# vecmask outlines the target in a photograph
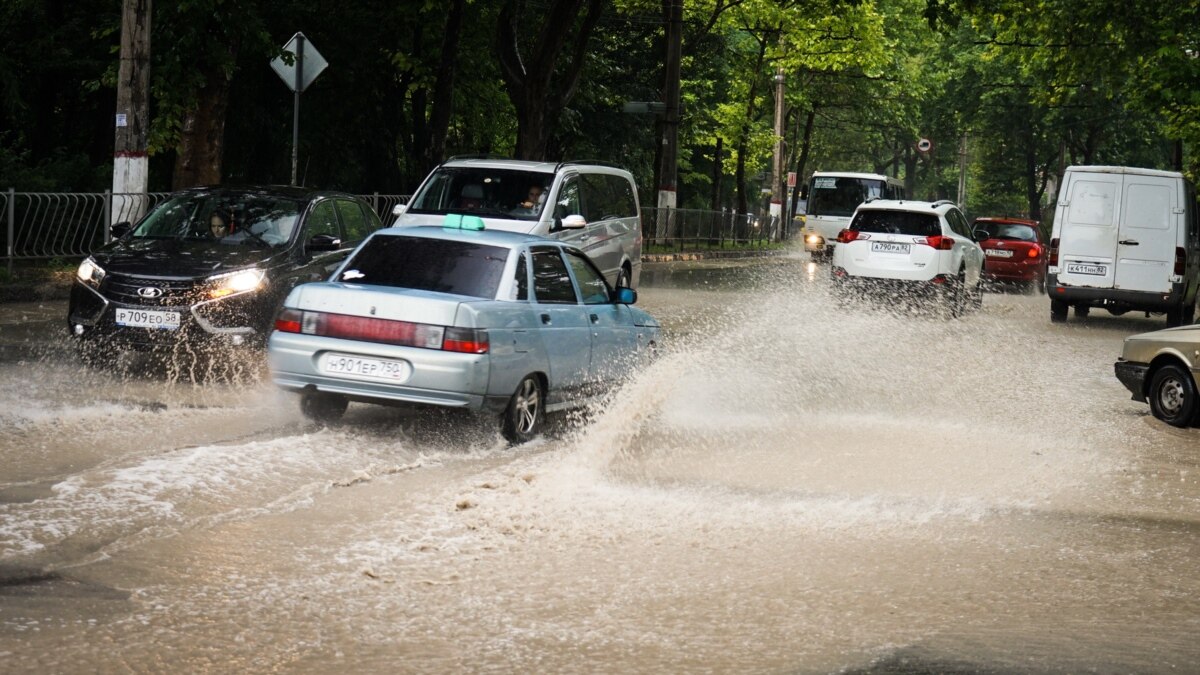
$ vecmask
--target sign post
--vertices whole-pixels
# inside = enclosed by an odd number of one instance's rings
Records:
[[[291,183],[297,185],[298,161],[298,141],[300,94],[327,68],[328,63],[315,47],[307,39],[302,32],[297,32],[284,47],[284,52],[293,55],[292,63],[287,63],[281,55],[270,62],[271,67],[283,81],[294,93],[293,135]]]

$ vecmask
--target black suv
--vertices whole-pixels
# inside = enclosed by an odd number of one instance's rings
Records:
[[[97,251],[80,265],[70,298],[67,329],[83,343],[102,342],[137,348],[174,348],[184,340],[190,345],[262,345],[269,334],[275,312],[290,290],[297,284],[325,279],[368,234],[382,226],[371,206],[352,195],[290,187],[256,188],[199,188],[178,193],[149,212],[135,227],[126,222],[112,226],[114,240]]]

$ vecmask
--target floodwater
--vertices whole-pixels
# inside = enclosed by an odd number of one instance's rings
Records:
[[[78,364],[60,342],[62,305],[0,307],[0,672],[246,671],[451,672],[1153,673],[1200,670],[1200,429],[1178,430],[1158,422],[1117,383],[1111,368],[1125,335],[1164,327],[1162,318],[1093,316],[1051,326],[1044,296],[989,292],[982,311],[951,321],[831,298],[823,268],[800,256],[757,261],[660,265],[645,276],[640,302],[667,327],[667,352],[595,412],[557,419],[546,437],[520,448],[506,448],[492,422],[353,404],[343,424],[324,429],[304,422],[291,398],[239,367],[236,379],[154,376],[155,366],[91,370]]]

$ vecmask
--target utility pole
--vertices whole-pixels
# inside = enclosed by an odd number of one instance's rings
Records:
[[[964,132],[960,141],[959,162],[958,196],[957,203],[960,208],[964,207],[966,198],[967,180],[966,182],[968,133]]]
[[[786,78],[784,69],[779,67],[774,78],[775,90],[774,131],[776,139],[771,188],[770,214],[776,223],[781,223],[782,213],[782,198],[786,191],[783,185],[785,160],[784,153],[784,99]]]
[[[664,11],[667,15],[666,36],[665,84],[663,99],[665,106],[663,122],[662,159],[657,203],[659,210],[658,236],[671,236],[665,220],[675,220],[670,212],[677,204],[677,171],[678,131],[680,116],[680,94],[683,0],[663,0]],[[668,210],[664,219],[664,209]]]
[[[112,191],[114,195],[129,193],[139,194],[148,191],[148,162],[147,143],[149,120],[148,114],[151,11],[151,0],[123,0],[121,39],[115,123],[115,141]],[[112,222],[127,221],[134,222],[140,218],[144,209],[144,200],[134,198],[132,210],[124,208],[127,200],[114,198],[112,202]]]

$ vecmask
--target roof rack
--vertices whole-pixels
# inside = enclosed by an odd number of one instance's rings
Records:
[[[936,208],[943,205],[957,205],[954,201],[947,199],[944,199],[935,201],[931,204],[931,208]]]
[[[582,165],[603,166],[613,168],[624,168],[619,165],[614,163],[602,160],[580,159],[575,160],[568,160],[560,161],[555,168],[556,173],[562,167],[570,165]]]
[[[445,160],[445,162],[474,159],[512,159],[509,157],[494,153],[473,153],[471,154],[464,154],[451,156]]]

